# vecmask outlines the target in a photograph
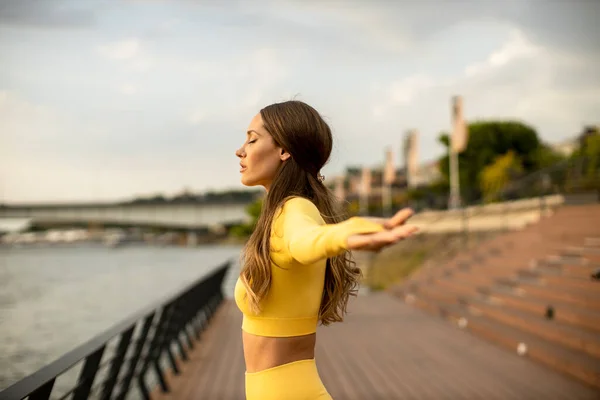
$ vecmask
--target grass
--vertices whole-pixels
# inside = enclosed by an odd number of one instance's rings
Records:
[[[443,260],[447,252],[453,252],[465,247],[460,234],[423,234],[411,241],[402,242],[375,255],[364,269],[365,273],[363,284],[373,291],[380,291],[405,280],[418,270],[428,261]],[[468,237],[471,244],[480,239],[479,237]]]

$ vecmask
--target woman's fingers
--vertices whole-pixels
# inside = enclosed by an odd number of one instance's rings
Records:
[[[390,218],[383,224],[386,229],[392,229],[397,226],[405,223],[414,213],[412,209],[408,208],[404,208],[396,213],[395,215]]]
[[[389,230],[368,234],[351,235],[347,240],[348,249],[355,250],[377,250],[406,238],[417,232],[418,228],[413,226],[402,225]]]
[[[369,220],[368,221],[380,224],[383,226],[385,226],[385,224],[390,220],[387,218],[377,217],[367,216],[363,216],[365,217],[360,217],[367,220]]]
[[[392,230],[396,236],[397,240],[404,239],[410,236],[418,231],[418,227],[411,225],[402,225],[398,227],[397,227]]]

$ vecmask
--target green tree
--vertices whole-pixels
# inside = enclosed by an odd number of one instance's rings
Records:
[[[554,150],[549,146],[542,144],[533,154],[534,163],[538,169],[546,168],[556,164],[561,161],[565,160],[567,157],[560,153]]]
[[[485,200],[489,202],[495,201],[500,190],[510,181],[511,177],[520,174],[523,169],[521,162],[514,151],[510,151],[502,156],[498,156],[494,162],[483,169],[480,176],[480,189]]]
[[[463,200],[467,202],[472,201],[481,197],[480,175],[485,167],[494,163],[498,157],[512,151],[521,163],[523,172],[528,172],[537,169],[539,165],[539,150],[542,145],[535,130],[523,122],[515,121],[481,121],[468,124],[468,140],[466,149],[460,153],[458,158],[459,168],[459,178]],[[449,182],[449,157],[447,153],[440,161],[440,171],[444,182]],[[449,148],[450,141],[448,134],[441,134],[438,141]]]
[[[589,188],[597,188],[600,184],[600,133],[596,131],[583,137],[582,140],[581,148],[573,154],[573,159],[582,157],[582,167],[581,171],[585,186]]]

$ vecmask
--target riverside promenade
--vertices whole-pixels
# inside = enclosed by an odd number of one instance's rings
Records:
[[[334,399],[516,399],[600,399],[596,390],[474,336],[443,320],[427,314],[405,304],[385,291],[351,298],[349,313],[344,322],[318,328],[316,360],[323,381]],[[154,400],[187,399],[244,399],[244,366],[241,336],[241,315],[232,300],[226,300],[221,304],[210,325],[204,332],[189,355],[189,361],[180,363],[182,371],[178,376],[169,376],[168,382],[172,392],[165,394],[156,391],[151,395]]]

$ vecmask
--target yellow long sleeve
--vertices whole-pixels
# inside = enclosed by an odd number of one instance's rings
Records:
[[[245,286],[238,277],[234,292],[236,304],[244,315],[242,329],[246,332],[256,335],[275,337],[286,337],[310,334],[316,332],[326,275],[326,259],[338,255],[347,248],[347,240],[350,235],[362,233],[377,232],[384,229],[381,225],[363,218],[354,217],[336,224],[326,224],[315,205],[307,199],[297,197],[287,200],[275,219],[270,236],[271,252],[271,269],[272,279],[268,294],[261,301],[261,311],[257,314],[251,311],[247,303]]]
[[[354,234],[377,232],[382,231],[383,227],[379,224],[360,217],[354,217],[336,224],[326,224],[316,206],[309,200],[298,196],[287,201],[283,207],[281,216],[282,220],[283,245],[293,259],[302,264],[313,264],[319,260],[335,256],[347,249],[347,238]]]

